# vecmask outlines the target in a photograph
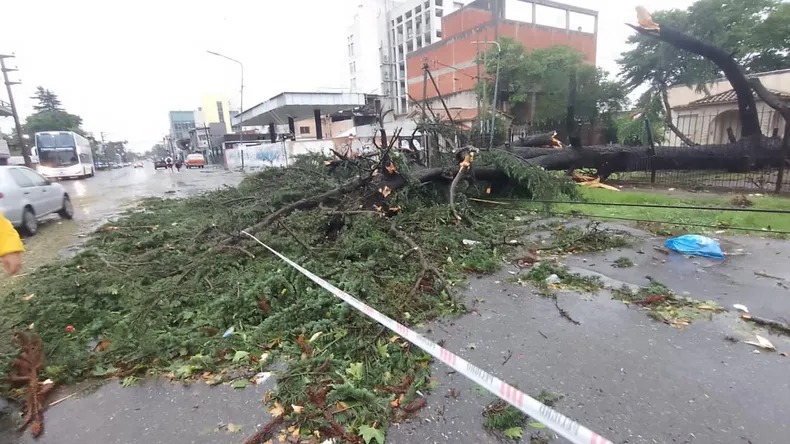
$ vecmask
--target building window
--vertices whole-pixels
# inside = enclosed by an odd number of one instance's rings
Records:
[[[349,63],[350,72],[353,76],[356,72],[356,65],[354,61],[353,61]]]
[[[348,48],[349,56],[352,57],[354,56],[354,44],[352,40],[350,43],[349,41]]]
[[[356,90],[356,78],[352,78],[351,81],[351,90],[352,92]]]
[[[436,8],[435,11],[435,16],[441,18],[443,15],[443,10],[440,8]]]
[[[443,6],[443,0],[435,0],[435,5],[438,6]]]
[[[221,101],[217,101],[216,104],[219,118],[219,122],[224,124],[225,122],[223,105]]]
[[[299,129],[300,135],[309,135],[310,133],[310,127],[308,126],[300,126]]]
[[[459,9],[463,8],[464,4],[461,2],[457,2],[457,1],[453,3],[455,9]]]

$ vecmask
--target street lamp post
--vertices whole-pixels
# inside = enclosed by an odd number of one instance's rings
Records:
[[[241,77],[240,84],[240,110],[238,115],[239,117],[239,129],[240,133],[239,138],[239,144],[240,152],[243,145],[243,139],[244,137],[242,121],[242,117],[244,110],[243,106],[244,76],[244,67],[242,62],[228,56],[215,52],[206,50],[209,54],[223,58],[236,63],[240,66]]]
[[[489,144],[489,148],[493,148],[493,143],[495,123],[497,97],[498,93],[498,84],[500,71],[501,53],[501,46],[499,42],[495,41],[474,41],[470,43],[477,44],[481,43],[484,44],[495,44],[498,50],[497,55],[496,75],[495,80],[494,91],[492,105],[492,113],[490,130],[491,132]]]

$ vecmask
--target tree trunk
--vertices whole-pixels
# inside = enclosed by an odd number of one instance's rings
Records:
[[[514,148],[513,153],[522,157],[530,164],[549,170],[569,170],[579,168],[595,168],[603,180],[615,172],[658,170],[724,170],[734,172],[742,172],[769,167],[778,167],[783,161],[780,141],[759,136],[748,138],[744,138],[735,143],[720,145],[706,145],[693,148],[685,147],[655,147],[655,154],[651,156],[649,147],[639,146],[635,147],[618,145],[584,147],[585,148],[567,148],[543,154],[536,148]]]
[[[740,67],[733,57],[722,49],[687,35],[668,27],[662,26],[657,30],[643,28],[639,26],[629,25],[634,29],[643,34],[655,37],[678,48],[701,56],[717,65],[722,71],[737,95],[740,119],[742,124],[742,137],[747,138],[762,134],[754,98],[749,83]]]
[[[539,134],[529,136],[519,137],[519,140],[512,146],[519,147],[537,147],[556,146],[557,141],[555,138],[558,132],[554,131],[550,131],[550,132]]]

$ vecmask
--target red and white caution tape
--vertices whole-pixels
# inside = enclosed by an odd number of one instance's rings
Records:
[[[492,375],[403,325],[384,315],[361,301],[346,293],[291,260],[262,242],[250,233],[243,231],[241,233],[251,238],[317,284],[364,314],[402,337],[519,410],[545,425],[574,444],[614,444],[607,439],[527,395],[509,384]]]

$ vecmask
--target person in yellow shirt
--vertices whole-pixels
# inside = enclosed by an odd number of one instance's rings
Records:
[[[0,260],[6,272],[12,275],[17,274],[22,269],[22,255],[24,248],[21,238],[9,220],[8,220],[0,213]]]

